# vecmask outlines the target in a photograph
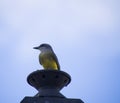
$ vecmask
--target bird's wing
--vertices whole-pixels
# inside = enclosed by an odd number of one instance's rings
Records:
[[[42,66],[42,62],[43,63],[45,59],[54,60],[56,62],[58,70],[60,70],[60,67],[57,57],[54,52],[50,53],[47,53],[50,55],[45,55],[44,53],[44,59],[42,59],[43,57],[41,53],[39,56],[39,61]]]
[[[60,69],[60,67],[57,56],[56,57],[55,53],[51,53],[53,54],[50,54],[50,58],[54,60],[55,62],[56,60],[57,67],[59,71]],[[54,55],[54,56],[53,57],[53,55]]]

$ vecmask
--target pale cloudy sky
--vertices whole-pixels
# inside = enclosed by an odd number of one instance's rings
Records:
[[[1,82],[0,95],[0,103],[18,103],[26,96],[32,96],[38,92],[35,89],[29,86],[26,81],[26,78],[29,73],[38,69],[42,69],[38,61],[38,56],[39,52],[32,49],[33,47],[45,42],[51,44],[60,62],[61,68],[64,72],[65,71],[70,74],[72,78],[71,84],[66,88],[61,91],[66,97],[71,98],[80,98],[86,103],[120,103],[120,75],[120,45],[120,7],[119,8],[120,0],[83,0],[85,1],[79,0],[19,0],[21,1],[13,0],[0,0],[0,63],[1,73],[0,78]]]

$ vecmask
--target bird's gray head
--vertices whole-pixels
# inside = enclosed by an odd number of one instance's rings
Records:
[[[48,44],[41,44],[40,46],[36,47],[33,48],[36,49],[37,49],[41,51],[41,52],[44,51],[51,50],[52,52],[52,47]]]

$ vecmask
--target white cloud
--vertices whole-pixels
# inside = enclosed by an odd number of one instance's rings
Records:
[[[59,45],[63,44],[67,46],[75,45],[79,44],[79,46],[87,48],[91,47],[90,45],[95,43],[93,42],[92,44],[92,38],[94,38],[98,39],[98,37],[109,37],[109,32],[115,28],[116,20],[115,19],[117,15],[114,15],[114,11],[113,8],[110,8],[109,5],[99,1],[76,1],[78,0],[72,1],[59,1],[51,0],[53,1],[45,0],[47,1],[41,0],[27,0],[17,1],[13,0],[11,1],[1,1],[1,20],[5,26],[3,27],[5,28],[2,32],[0,43],[1,45],[7,44],[11,41],[17,39],[15,42],[17,42],[19,46],[19,49],[17,48],[20,53],[18,53],[22,55],[24,54],[29,56],[28,52],[34,44],[38,44],[43,42],[47,42],[54,45]],[[103,44],[99,44],[101,42],[98,42],[98,46],[99,45],[105,45]],[[114,33],[110,38],[114,37]],[[10,32],[5,32],[8,31]],[[19,35],[18,37],[16,36]]]
[[[50,28],[51,27],[59,29],[59,28],[64,30],[64,28],[66,29],[68,28],[67,32],[72,29],[75,30],[79,31],[80,28],[84,29],[89,28],[96,28],[100,29],[101,28],[105,28],[109,29],[112,27],[113,27],[115,20],[115,16],[110,8],[102,2],[82,2],[74,1],[65,2],[65,5],[61,0],[61,2],[53,0],[51,1],[41,1],[43,0],[37,1],[39,0],[31,1],[33,0],[27,1],[29,0],[21,1],[14,1],[14,0],[11,2],[4,2],[1,4],[3,13],[2,11],[3,20],[4,18],[7,22],[7,24],[16,29],[25,29],[25,30],[30,28],[30,29],[34,28],[39,29],[37,28],[41,27],[41,29],[46,30]]]

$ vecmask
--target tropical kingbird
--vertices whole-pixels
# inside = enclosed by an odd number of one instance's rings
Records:
[[[44,68],[45,69],[59,70],[60,70],[60,67],[57,57],[54,52],[52,48],[49,44],[41,44],[40,46],[36,47],[33,48],[36,49],[37,49],[41,51],[41,53],[39,55],[39,62]]]

